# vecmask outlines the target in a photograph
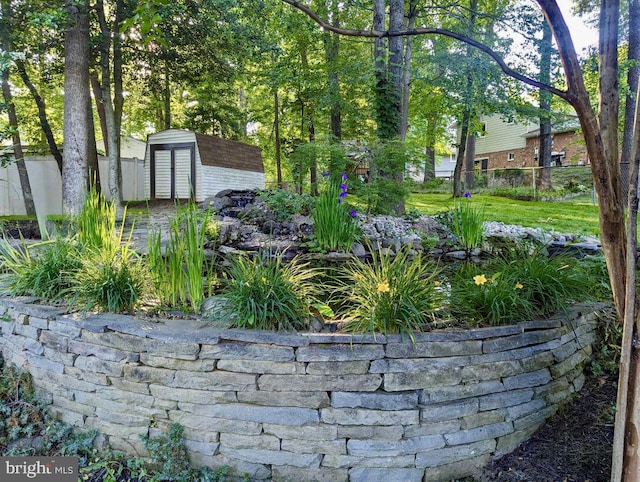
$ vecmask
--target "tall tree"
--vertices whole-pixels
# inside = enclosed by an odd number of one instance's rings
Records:
[[[65,5],[68,16],[68,23],[65,33],[65,75],[64,88],[65,92],[64,115],[64,140],[62,181],[63,211],[68,214],[75,214],[79,213],[85,200],[89,176],[88,171],[90,134],[89,129],[94,128],[90,115],[89,70],[89,0],[65,0]]]
[[[7,110],[11,132],[13,152],[17,168],[23,196],[26,213],[31,216],[36,216],[36,211],[31,186],[24,158],[17,116],[15,106],[13,102],[10,83],[9,81],[10,75],[11,60],[13,55],[11,43],[11,33],[13,29],[12,21],[11,6],[10,0],[3,0],[0,3],[0,45],[1,49],[0,66],[1,86],[6,110]]]
[[[628,0],[628,45],[627,60],[630,65],[627,75],[627,82],[628,90],[625,101],[625,106],[621,158],[621,163],[626,164],[631,163],[631,155],[633,136],[633,127],[637,102],[636,93],[638,88],[640,73],[640,0]]]
[[[540,111],[539,123],[540,125],[540,144],[539,148],[540,164],[543,168],[539,186],[543,189],[549,189],[552,187],[551,176],[552,140],[551,109],[551,94],[545,89],[539,89]],[[539,45],[540,53],[540,71],[539,78],[540,82],[546,85],[551,85],[551,70],[552,38],[551,31],[546,21],[543,21],[542,26],[543,35]]]

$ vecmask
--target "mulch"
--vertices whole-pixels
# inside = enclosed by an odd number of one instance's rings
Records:
[[[605,482],[610,480],[616,394],[616,380],[611,377],[590,377],[577,397],[553,417],[531,438],[513,452],[492,463],[476,481],[480,482],[500,481],[508,482]]]

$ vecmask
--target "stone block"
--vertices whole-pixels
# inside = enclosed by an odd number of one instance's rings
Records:
[[[380,359],[384,358],[385,354],[384,348],[380,345],[364,345],[342,344],[337,344],[333,345],[314,345],[298,348],[296,352],[296,360],[303,362],[337,362],[367,360],[365,361]]]
[[[283,466],[279,467],[273,467],[272,472],[272,481],[275,482],[311,481],[316,482],[348,482],[349,478],[347,469],[329,469],[325,468],[315,469],[306,469],[297,467]]]
[[[139,354],[125,351],[114,348],[97,345],[77,340],[69,340],[68,345],[68,351],[85,357],[94,356],[99,359],[109,362],[121,362],[125,361],[130,362],[137,362],[139,358]]]
[[[491,394],[497,394],[505,391],[503,384],[495,380],[476,383],[470,383],[444,387],[430,387],[423,390],[419,391],[419,403],[424,404],[432,403],[476,397]]]
[[[48,330],[48,327],[49,319],[35,316],[29,316],[28,324],[36,328],[43,330]]]
[[[477,364],[463,366],[462,371],[462,382],[466,383],[471,382],[493,380],[499,380],[500,378],[513,376],[522,372],[522,368],[520,362],[517,360],[508,360],[504,361],[501,361]]]
[[[364,408],[380,410],[404,410],[417,408],[418,402],[418,395],[416,391],[405,393],[364,392],[345,392],[335,391],[331,393],[331,406],[335,408]]]
[[[168,358],[161,356],[157,356],[146,353],[140,353],[140,362],[148,367],[163,368],[173,370],[202,371],[206,372],[215,370],[216,365],[216,361],[212,359],[206,360],[196,359],[198,360],[187,360],[175,358]]]
[[[184,445],[188,452],[197,452],[203,454],[210,455],[214,455],[217,453],[219,446],[219,442],[209,442],[195,441],[184,438]]]
[[[63,422],[73,426],[80,427],[85,427],[85,421],[86,417],[80,413],[64,408],[52,405],[47,408],[47,412],[53,417]]]
[[[108,375],[118,377],[123,375],[124,363],[106,361],[94,356],[86,356],[80,355],[75,359],[74,366],[79,369],[90,372],[102,373]]]
[[[497,442],[493,439],[476,442],[465,445],[461,445],[418,453],[416,457],[416,467],[429,468],[450,464],[461,461],[475,458],[479,456],[492,453],[495,449]]]
[[[181,410],[169,411],[169,419],[173,422],[179,423],[185,427],[185,437],[195,440],[201,440],[206,441],[208,437],[221,432],[235,434],[258,435],[263,432],[261,424],[254,422],[245,422],[237,420],[229,420],[212,418],[185,412]]]
[[[418,425],[405,426],[404,431],[404,438],[409,438],[427,435],[432,435],[450,433],[458,431],[461,427],[461,423],[459,419],[453,419],[440,422],[426,423],[421,423]]]
[[[555,379],[564,375],[586,360],[588,357],[582,350],[578,350],[572,355],[561,362],[555,365],[550,368],[552,377]]]
[[[319,419],[318,411],[314,409],[293,407],[268,407],[236,403],[209,405],[192,404],[180,402],[179,407],[180,409],[191,413],[203,415],[212,418],[220,418],[230,420],[235,420],[284,425],[294,425],[299,426],[318,423]]]
[[[317,425],[301,426],[297,427],[289,425],[281,425],[269,423],[263,423],[263,429],[264,433],[273,435],[281,439],[295,439],[303,441],[332,441],[340,438],[344,439],[346,436],[338,436],[338,432],[341,427],[336,425],[329,425],[321,424]]]
[[[271,480],[271,471],[270,467],[263,464],[258,464],[240,460],[228,458],[221,454],[211,455],[207,455],[192,451],[189,455],[189,459],[192,465],[198,467],[225,468],[227,474],[225,478],[231,481],[242,481],[246,480],[255,481],[263,481]]]
[[[478,411],[479,403],[477,398],[471,398],[453,402],[431,404],[421,407],[420,414],[421,423],[430,423],[458,419],[468,415],[476,413]]]
[[[478,427],[473,429],[461,431],[456,433],[445,434],[444,437],[448,446],[467,444],[484,440],[494,439],[513,432],[514,428],[512,422],[502,422]]]
[[[299,334],[275,333],[271,331],[263,330],[226,329],[219,332],[220,340],[238,341],[252,344],[273,345],[278,345],[288,347],[294,347],[309,346],[309,340],[307,334]]]
[[[318,468],[322,459],[322,454],[300,454],[283,451],[256,449],[229,449],[221,445],[219,449],[221,454],[231,459],[249,460],[255,463],[280,466],[285,465],[304,468]]]
[[[305,373],[305,367],[303,363],[293,362],[281,362],[258,360],[242,360],[238,359],[226,360],[217,360],[217,369],[224,371],[244,373],[267,374],[273,374],[292,375]]]
[[[69,337],[47,330],[43,330],[40,334],[40,338],[39,340],[47,346],[60,352],[68,352],[68,347]]]
[[[361,467],[349,469],[349,482],[388,482],[392,481],[413,482],[422,482],[424,471],[420,469],[402,468],[382,468]]]
[[[298,453],[306,453],[313,454],[317,453],[322,454],[346,454],[346,439],[336,440],[304,440],[292,438],[293,439],[288,439],[282,440],[281,447],[282,450]]]
[[[157,384],[167,386],[172,385],[177,371],[166,369],[128,364],[123,366],[123,375],[124,379],[131,382]]]
[[[29,370],[33,377],[35,382],[42,380],[67,390],[80,390],[89,393],[95,392],[98,387],[95,383],[76,378],[75,376],[67,374],[53,372],[32,366]]]
[[[509,390],[534,387],[544,385],[552,380],[552,378],[548,368],[544,368],[534,372],[524,373],[510,377],[504,378],[502,381],[506,389]]]
[[[109,380],[106,374],[93,372],[82,369],[72,366],[66,366],[64,372],[68,375],[72,377],[76,380],[81,380],[89,382],[98,386],[104,386],[109,385]]]
[[[14,334],[15,334],[34,340],[38,340],[40,335],[41,330],[33,326],[22,324],[15,322],[13,329]]]
[[[238,401],[235,391],[216,391],[196,389],[180,388],[172,388],[168,389],[166,386],[155,384],[150,384],[149,387],[151,393],[156,399],[160,399],[172,401],[177,401],[189,403],[208,404],[228,403]]]
[[[485,340],[482,348],[484,353],[490,353],[511,350],[515,348],[523,347],[533,345],[541,344],[560,337],[562,334],[562,328],[555,328],[557,329],[552,329],[540,331],[526,332],[521,334],[490,340]]]
[[[264,391],[248,391],[237,393],[237,401],[252,404],[266,406],[315,408],[330,407],[330,400],[326,391],[310,392],[286,392]]]
[[[449,482],[453,480],[462,480],[460,478],[477,476],[482,472],[482,468],[486,466],[491,456],[487,454],[470,459],[430,468],[425,472],[425,476],[422,482]]]
[[[521,418],[513,420],[513,424],[515,431],[523,431],[534,427],[536,428],[542,425],[546,420],[548,418],[555,414],[557,410],[557,406],[553,405],[542,409],[537,412],[533,413]]]
[[[323,459],[322,464],[323,467],[339,468],[366,467],[385,468],[415,468],[415,455],[400,456],[394,457],[367,457],[347,455],[326,454]]]
[[[266,374],[260,376],[258,380],[258,386],[260,390],[273,391],[331,391],[335,390],[346,391],[374,391],[378,389],[382,382],[382,377],[376,374],[360,375],[289,375],[274,375]]]
[[[35,339],[28,338],[24,340],[23,346],[24,350],[39,356],[44,355],[45,352],[43,344]]]
[[[201,359],[240,360],[257,360],[279,362],[293,361],[295,358],[293,347],[287,347],[271,345],[262,345],[239,343],[220,342],[219,344],[213,345],[203,345],[200,354]]]
[[[566,359],[577,351],[579,347],[575,339],[570,339],[565,343],[561,345],[552,351],[552,355],[553,355],[556,362],[560,362]]]
[[[370,363],[367,361],[361,360],[363,361],[348,361],[326,362],[310,362],[306,364],[306,374],[311,375],[322,375],[328,373],[336,375],[349,374],[361,374],[374,373],[369,370]]]
[[[506,414],[505,421],[512,421],[516,419],[522,418],[534,413],[538,412],[546,407],[546,403],[541,399],[535,399],[526,403],[519,405],[506,408]]]
[[[376,440],[363,440],[351,439],[347,441],[347,450],[349,455],[368,457],[392,457],[416,454],[420,452],[432,450],[445,447],[445,441],[442,435],[427,435],[398,441]]]
[[[57,351],[57,350],[50,348],[45,345],[44,348],[44,357],[51,361],[60,363],[67,367],[72,367],[76,359],[77,355],[70,353]]]
[[[82,330],[80,325],[74,320],[67,317],[61,317],[54,320],[49,320],[49,330],[54,333],[66,336],[70,338],[80,338]]]
[[[153,339],[148,341],[146,345],[146,351],[151,355],[160,356],[168,358],[172,358],[186,360],[197,360],[200,350],[200,345],[196,343],[190,343],[170,342],[162,340]]]
[[[109,446],[114,451],[120,452],[139,457],[148,457],[148,451],[145,447],[141,439],[138,437],[123,438],[111,435],[109,438]]]
[[[521,359],[522,371],[525,372],[530,372],[534,371],[551,366],[554,362],[554,357],[551,351],[544,351],[525,358]]]
[[[96,411],[95,407],[91,405],[81,403],[71,400],[71,397],[67,396],[61,396],[53,393],[52,399],[52,403],[55,407],[62,408],[71,412],[83,415],[88,416],[94,415]]]
[[[84,428],[90,430],[94,429],[103,434],[110,436],[114,436],[126,439],[133,439],[138,437],[139,435],[148,433],[148,421],[146,424],[134,425],[132,424],[128,425],[124,425],[103,420],[97,417],[87,417],[84,424]]]
[[[61,363],[53,361],[47,359],[43,356],[36,355],[30,352],[26,351],[23,354],[29,366],[29,371],[31,371],[31,366],[48,372],[59,374],[64,373],[64,365]]]
[[[175,374],[174,380],[170,383],[171,387],[201,389],[216,391],[251,391],[257,389],[257,376],[252,374],[248,374],[228,372],[193,372],[178,370]]]
[[[458,341],[452,342],[446,341],[406,343],[389,343],[386,347],[386,356],[389,358],[425,358],[474,355],[483,353],[483,342],[480,340],[471,340],[467,341]]]
[[[480,412],[462,417],[461,421],[461,429],[467,430],[479,427],[485,425],[489,425],[506,421],[506,409],[497,409],[489,411]]]
[[[499,458],[514,451],[517,448],[525,441],[531,437],[539,428],[535,426],[532,426],[524,430],[518,430],[497,439],[497,444],[494,455],[495,458]]]
[[[276,451],[280,449],[280,439],[272,435],[263,434],[257,435],[243,435],[227,433],[221,433],[219,439],[220,445],[229,449],[247,449],[272,450]]]
[[[128,425],[143,426],[149,423],[149,418],[143,415],[139,415],[130,410],[124,413],[120,411],[115,412],[98,406],[95,410],[95,415],[103,421],[112,422],[110,423]]]
[[[479,397],[479,407],[480,411],[494,410],[493,409],[520,405],[529,401],[532,400],[535,391],[531,389],[522,389],[520,390],[514,390],[501,393],[492,394]]]
[[[81,340],[88,343],[119,349],[123,351],[137,353],[146,352],[150,342],[150,340],[139,336],[135,336],[127,334],[115,332],[111,332],[99,333],[82,330]]]
[[[382,426],[405,425],[417,425],[419,422],[419,410],[406,410],[393,412],[377,410],[363,409],[351,409],[322,408],[320,411],[320,418],[323,423],[345,425],[378,425]]]
[[[437,367],[427,370],[418,372],[390,373],[384,374],[384,390],[389,392],[415,390],[433,387],[452,386],[460,384],[462,379],[462,367]]]
[[[150,395],[149,384],[144,382],[140,383],[131,381],[118,377],[107,377],[110,385],[119,390],[131,392],[146,395]]]

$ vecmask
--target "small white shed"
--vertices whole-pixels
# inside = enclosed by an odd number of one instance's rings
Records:
[[[263,189],[265,185],[264,169],[260,148],[246,144],[179,129],[169,129],[148,136],[145,157],[145,193],[149,199],[193,199],[199,203],[225,189]]]

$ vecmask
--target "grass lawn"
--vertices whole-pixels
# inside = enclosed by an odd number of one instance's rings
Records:
[[[587,195],[564,201],[547,202],[537,201],[522,201],[505,198],[479,194],[474,194],[470,200],[463,199],[462,202],[471,202],[485,208],[486,221],[498,221],[506,223],[531,227],[540,227],[549,231],[564,233],[591,235],[599,235],[598,212],[598,207],[594,205],[591,196]],[[453,200],[449,194],[413,193],[408,197],[407,209],[415,208],[424,213],[431,215],[448,210],[453,206]]]

